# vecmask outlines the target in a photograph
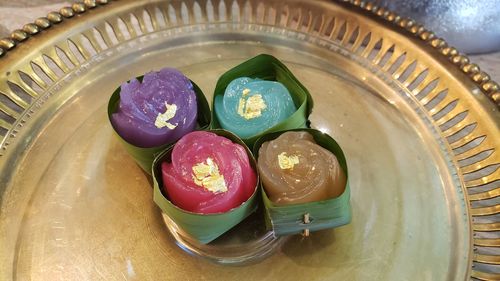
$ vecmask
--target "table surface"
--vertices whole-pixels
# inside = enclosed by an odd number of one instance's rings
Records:
[[[59,10],[61,7],[70,5],[71,1],[49,0],[18,0],[14,1],[10,0],[0,0],[0,38],[7,37],[10,31],[21,28],[25,23],[33,22],[36,18],[44,16],[49,12]],[[481,69],[489,74],[493,80],[500,82],[500,52],[495,52],[495,53],[476,55],[470,55],[471,61],[479,65]]]

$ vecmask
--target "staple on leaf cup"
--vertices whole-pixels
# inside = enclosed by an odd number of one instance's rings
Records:
[[[153,162],[154,201],[164,213],[170,217],[184,233],[203,244],[207,244],[237,225],[257,209],[259,199],[258,194],[259,190],[258,185],[259,179],[255,160],[248,148],[240,138],[230,132],[223,130],[206,130],[208,131],[193,132],[184,136],[175,144],[162,151]],[[233,166],[224,167],[220,164],[234,163],[234,158],[229,158],[230,161],[222,161],[215,155],[210,161],[205,155],[213,155],[208,152],[192,153],[188,151],[184,154],[180,151],[174,151],[176,145],[183,142],[186,138],[191,138],[193,134],[208,132],[224,138],[244,149],[248,159],[248,163],[254,174],[251,193],[247,193],[248,198],[244,201],[238,203],[228,210],[219,211],[218,201],[215,206],[208,206],[205,202],[193,204],[189,199],[211,196],[206,202],[214,203],[219,193],[212,194],[206,190],[213,188],[220,188],[218,181],[220,175],[226,177],[228,192],[231,192],[231,182],[243,182],[249,179],[248,171],[239,179],[230,173]],[[196,173],[197,168],[208,172],[199,179]],[[192,147],[197,145],[192,143],[178,149],[197,149]],[[171,192],[183,191],[188,190],[188,194],[176,194]],[[165,186],[165,178],[172,186]],[[214,168],[209,166],[212,162],[217,163]],[[177,158],[181,160],[175,163],[171,161]],[[198,180],[207,183],[202,185]],[[185,174],[179,171],[188,171]],[[210,175],[208,171],[213,171]],[[198,212],[200,209],[203,213]],[[219,157],[227,157],[223,155]]]
[[[187,89],[182,89],[188,91],[193,91],[196,99],[196,115],[195,124],[191,124],[189,129],[177,127],[178,123],[170,121],[176,118],[171,116],[175,114],[175,110],[178,109],[174,103],[169,104],[165,100],[165,112],[159,111],[155,113],[156,119],[150,118],[152,123],[160,122],[158,127],[162,127],[162,131],[172,129],[172,135],[166,139],[149,141],[138,143],[133,140],[134,136],[130,134],[138,133],[130,128],[123,128],[122,124],[129,125],[125,120],[120,120],[121,123],[116,122],[116,115],[120,110],[120,102],[122,86],[132,87],[138,87],[143,86],[145,76],[144,75],[128,81],[116,89],[110,97],[107,110],[108,118],[117,137],[128,153],[135,161],[146,173],[150,174],[153,160],[158,153],[166,148],[187,132],[194,130],[203,130],[209,127],[211,120],[210,110],[207,99],[201,90],[194,82],[183,76]],[[174,75],[183,75],[175,69],[167,69],[177,73]],[[170,114],[170,116],[162,119],[160,118]],[[193,88],[189,89],[190,85]],[[171,120],[166,119],[171,117]],[[139,117],[144,118],[144,116]]]
[[[342,150],[335,140],[328,135],[314,129],[304,128],[270,133],[263,136],[256,141],[253,151],[257,159],[261,183],[261,191],[265,214],[266,226],[274,231],[275,235],[307,234],[314,231],[341,226],[349,223],[351,219],[350,196],[350,190],[348,182],[348,172],[346,160]]]
[[[313,101],[308,91],[282,62],[270,55],[261,54],[242,63],[223,74],[217,82],[212,103],[212,128],[221,128],[231,131],[243,139],[245,143],[251,147],[258,138],[267,133],[291,129],[308,127],[308,117],[312,111]]]

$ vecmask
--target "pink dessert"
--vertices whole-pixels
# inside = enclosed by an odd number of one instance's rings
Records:
[[[256,189],[257,175],[250,163],[250,160],[244,147],[226,138],[210,132],[200,131],[194,131],[183,136],[175,145],[172,151],[170,163],[162,162],[162,173],[164,189],[170,201],[177,206],[187,211],[204,214],[219,213],[226,212],[240,205],[249,199]]]

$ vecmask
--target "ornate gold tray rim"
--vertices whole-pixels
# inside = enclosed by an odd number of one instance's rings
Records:
[[[469,95],[466,101],[470,106],[461,108],[467,110],[475,105],[485,109],[478,117],[482,117],[482,122],[487,122],[492,130],[497,130],[500,125],[498,110],[500,103],[500,87],[498,83],[492,80],[488,74],[480,69],[478,65],[470,62],[469,58],[425,28],[411,19],[403,18],[392,12],[367,1],[344,0],[339,3],[368,17],[384,22],[385,26],[397,32],[402,33],[412,40],[421,42],[422,48],[430,54],[450,71],[457,80],[465,76],[468,81],[460,81],[474,93],[473,87],[477,87],[483,95]],[[1,132],[0,153],[0,159],[9,143],[8,138],[15,137],[18,130],[17,126],[22,126],[22,122],[17,122],[30,108],[34,103],[30,104],[26,103],[11,90],[5,82],[10,73],[9,68],[16,69],[17,62],[23,54],[41,46],[45,46],[50,43],[50,29],[58,29],[53,32],[62,32],[64,26],[81,29],[85,28],[83,18],[93,9],[101,9],[111,2],[106,0],[85,0],[60,9],[23,26],[23,28],[13,31],[9,37],[0,40],[0,94],[13,101],[25,110],[22,115],[0,102],[0,112],[12,118],[17,121],[10,123],[0,118],[0,128],[7,130],[5,134]],[[500,213],[500,205],[483,206],[475,208],[471,206],[472,202],[493,199],[500,196],[500,186],[487,191],[470,194],[464,194],[469,203],[468,209],[473,232],[493,232],[500,231],[500,222],[482,223],[475,223],[473,219]],[[474,164],[472,168],[468,165],[458,168],[462,174],[470,174],[497,163],[499,158],[495,150],[498,146],[498,140],[494,137],[490,137],[487,144],[483,143],[462,153],[468,156],[474,156],[488,148],[493,151],[489,156]],[[497,182],[499,178],[498,168],[480,180],[469,182],[462,179],[463,186],[468,187],[482,186]],[[478,264],[495,265],[500,265],[500,256],[472,253],[472,261]],[[500,280],[500,274],[474,268],[470,269],[471,277],[483,280]],[[474,247],[500,247],[500,237],[493,238],[473,238]],[[113,6],[117,10],[125,10],[129,7],[143,5],[143,1],[120,1],[123,6]],[[457,149],[477,139],[477,134],[466,134],[467,139],[451,147],[451,149]],[[410,61],[399,66],[394,72],[398,77],[410,67]],[[307,26],[307,32],[312,32],[319,21],[310,17]],[[359,48],[363,43],[363,36],[357,36],[356,42],[352,42],[352,49]],[[342,44],[350,43],[348,34],[353,34],[354,30],[346,30]],[[458,132],[449,127],[443,135],[449,137]],[[325,18],[322,17],[318,33],[326,26]],[[436,107],[443,109],[451,103],[447,103],[441,106],[437,105],[429,111],[437,112]],[[375,48],[375,42],[369,42],[365,49]],[[409,86],[411,79],[407,79],[403,85]],[[318,1],[313,1],[318,5],[329,4]],[[221,0],[212,0],[215,7]],[[173,0],[172,4],[179,4],[183,1]],[[233,0],[222,0],[229,5]],[[462,128],[469,123],[461,121]],[[23,84],[19,82],[21,89],[26,90]],[[299,15],[298,22],[302,22],[303,18]],[[456,113],[460,113],[460,107],[459,110],[451,109]],[[410,78],[418,78],[418,73]],[[42,85],[44,81],[34,81]],[[79,61],[75,58],[69,58],[73,61]],[[86,51],[79,49],[80,53]],[[466,158],[463,154],[461,160]],[[246,2],[235,0],[239,3]],[[206,0],[200,1],[206,4]],[[425,83],[421,83],[422,89]],[[332,33],[330,39],[334,38]],[[297,28],[301,27],[299,23]],[[58,78],[54,76],[49,78]]]
[[[370,1],[348,0],[341,0],[337,2],[344,2],[363,9],[389,22],[393,23],[393,27],[402,29],[410,32],[415,37],[429,44],[450,61],[459,69],[469,77],[475,84],[479,86],[485,95],[498,106],[500,106],[500,86],[496,81],[492,80],[490,75],[486,72],[481,70],[477,64],[471,62],[468,56],[459,52],[455,47],[449,46],[445,40],[437,37],[432,31],[428,30],[422,25],[411,19],[402,17],[384,7],[380,7]],[[41,35],[43,31],[52,27],[57,24],[66,23],[68,19],[72,18],[76,15],[82,14],[92,9],[104,6],[111,2],[118,2],[118,0],[85,0],[82,2],[76,2],[70,6],[64,7],[59,10],[48,13],[46,17],[37,18],[34,22],[25,24],[22,28],[12,31],[8,37],[0,39],[0,58],[4,57],[8,52],[12,53],[16,47],[32,37],[36,35]]]

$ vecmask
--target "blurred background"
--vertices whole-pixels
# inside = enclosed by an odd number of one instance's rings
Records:
[[[500,0],[389,0],[376,0],[375,2],[380,6],[384,6],[391,10],[396,11],[402,16],[412,18],[418,22],[423,23],[428,29],[433,30],[440,37],[444,38],[451,45],[456,47],[463,52],[470,54],[491,52],[500,50]]]

